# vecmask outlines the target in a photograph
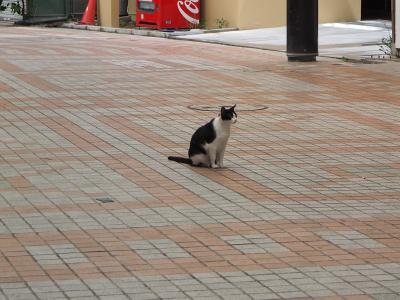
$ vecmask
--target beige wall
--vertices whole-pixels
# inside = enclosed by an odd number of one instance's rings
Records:
[[[119,0],[102,0],[98,1],[98,8],[100,24],[101,26],[118,28],[119,26]]]
[[[202,0],[202,18],[207,28],[216,28],[216,19],[221,17],[228,21],[228,26],[243,29],[284,26],[286,23],[286,0]],[[351,21],[360,20],[361,14],[361,0],[319,0],[319,19],[321,23],[344,21]]]
[[[216,19],[222,18],[227,21],[227,27],[237,27],[241,29],[259,28],[283,26],[286,24],[286,0],[201,0],[201,8],[202,22],[206,28],[217,28]],[[319,23],[335,22],[352,21],[360,20],[361,16],[361,0],[319,0]],[[130,14],[134,14],[135,8],[135,0],[129,0],[128,10]],[[105,0],[108,2],[112,2],[116,0]]]
[[[319,19],[320,23],[338,22],[355,21],[361,19],[361,0],[319,0]]]
[[[201,9],[202,23],[208,28],[215,28],[217,27],[216,23],[216,19],[222,18],[228,22],[227,27],[237,27],[239,26],[238,22],[238,18],[239,0],[201,0]]]
[[[248,28],[252,28],[273,27],[282,26],[286,24],[286,0],[239,0],[239,14],[238,27],[242,29]]]

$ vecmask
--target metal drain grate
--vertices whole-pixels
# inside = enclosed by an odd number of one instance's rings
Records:
[[[102,203],[110,203],[115,201],[111,199],[113,198],[107,197],[103,197],[101,198],[96,198],[96,201],[98,201]]]
[[[256,111],[268,109],[268,107],[264,105],[260,105],[242,104],[238,104],[235,109],[235,110],[239,112],[242,111]],[[204,111],[220,111],[221,107],[222,106],[229,107],[231,107],[229,105],[225,106],[226,105],[219,105],[221,106],[216,105],[192,105],[188,106],[188,108],[193,110]]]

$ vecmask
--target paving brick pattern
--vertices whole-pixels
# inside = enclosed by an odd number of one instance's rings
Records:
[[[32,246],[26,247],[28,252],[34,259],[37,263],[41,265],[60,264],[66,264],[86,262],[88,261],[73,245],[69,244],[64,245],[42,246]]]
[[[157,240],[141,240],[129,241],[127,242],[128,246],[138,254],[142,258],[146,260],[153,259],[160,259],[166,257],[171,258],[178,258],[191,257],[185,250],[180,247],[174,242],[170,240],[166,239],[159,239]]]
[[[343,249],[352,249],[356,248],[358,249],[365,248],[372,249],[385,247],[384,245],[372,239],[371,239],[357,231],[349,230],[345,231],[338,231],[340,232],[330,231],[318,232],[317,234],[323,239],[328,241],[338,246]]]
[[[248,235],[240,236],[242,235],[226,236],[222,236],[221,238],[228,243],[243,253],[247,254],[254,253],[279,252],[284,251],[288,251],[288,249],[264,235],[258,234]]]
[[[400,99],[398,63],[362,65],[327,59],[308,64],[288,63],[281,53],[155,38],[51,28],[0,27],[0,78],[0,299],[384,299],[400,299]],[[225,157],[225,168],[218,170],[196,168],[167,161],[167,155],[185,155],[192,132],[217,114],[218,106],[235,104],[240,118],[233,129]],[[209,107],[208,111],[192,110],[192,106]],[[249,110],[264,106],[264,110]]]

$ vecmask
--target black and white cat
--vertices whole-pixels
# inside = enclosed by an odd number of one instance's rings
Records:
[[[221,107],[221,110],[219,116],[213,119],[208,123],[202,126],[196,130],[191,139],[190,146],[188,153],[189,158],[177,157],[170,156],[168,159],[176,162],[189,164],[194,166],[198,166],[216,168],[223,168],[223,162],[225,150],[230,134],[231,125],[237,121],[237,115],[235,110],[236,104],[230,108]]]

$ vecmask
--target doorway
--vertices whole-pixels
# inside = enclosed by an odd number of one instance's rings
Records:
[[[391,20],[391,0],[362,0],[361,19],[364,20],[371,20],[378,19]]]

